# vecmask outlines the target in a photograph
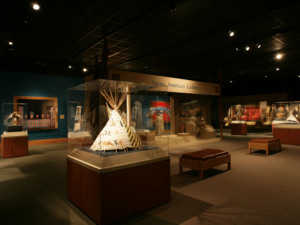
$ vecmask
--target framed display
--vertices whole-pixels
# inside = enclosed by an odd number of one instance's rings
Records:
[[[24,103],[28,105],[28,113],[24,116],[29,119],[28,120],[28,130],[52,129],[58,129],[58,102],[56,97],[41,97],[19,96],[15,96],[14,98],[14,102],[15,104]]]

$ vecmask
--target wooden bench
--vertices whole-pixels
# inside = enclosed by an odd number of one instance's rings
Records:
[[[203,171],[207,170],[216,166],[227,163],[228,165],[228,171],[231,167],[231,156],[227,151],[214,149],[204,149],[206,150],[202,150],[194,152],[183,154],[179,159],[179,172],[181,175],[182,171],[183,166],[184,167],[196,170],[200,171],[199,172],[199,178],[203,180]]]
[[[248,143],[249,149],[249,153],[251,153],[251,148],[258,149],[266,150],[266,156],[270,155],[269,154],[269,150],[273,148],[279,147],[279,151],[281,151],[281,143],[280,139],[270,138],[261,138],[257,139],[254,139],[250,140],[249,145]]]

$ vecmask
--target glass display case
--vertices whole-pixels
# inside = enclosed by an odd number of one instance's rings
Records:
[[[85,164],[89,168],[104,172],[115,170],[121,167],[128,167],[148,161],[156,161],[164,158],[168,158],[169,144],[169,135],[171,127],[171,112],[167,103],[169,98],[167,90],[167,86],[159,86],[137,83],[108,80],[96,80],[68,89],[68,146],[69,150],[68,159]]]
[[[286,124],[299,124],[300,120],[299,111],[300,105],[300,101],[287,101],[283,102],[274,102],[270,111],[270,115],[272,116],[272,124],[277,124],[281,123]]]
[[[28,108],[27,104],[23,103],[2,103],[2,119],[3,125],[2,129],[4,132],[4,134],[12,132],[20,132],[24,131],[27,132],[28,126],[28,122],[27,124],[28,119],[27,116]]]

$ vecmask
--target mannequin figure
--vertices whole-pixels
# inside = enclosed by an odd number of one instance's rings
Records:
[[[156,114],[155,129],[155,135],[160,135],[164,133],[164,126],[163,113],[165,113],[169,115],[170,117],[171,113],[169,109],[169,108],[159,106],[157,107],[153,107],[149,108],[149,110],[147,116],[151,118],[154,114]]]
[[[142,106],[141,102],[137,101],[136,102],[135,100],[134,105],[131,112],[131,121],[132,125],[135,124],[135,126],[134,127],[138,129],[142,129],[143,128],[142,123]]]

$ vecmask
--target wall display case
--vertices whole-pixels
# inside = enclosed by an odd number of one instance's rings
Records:
[[[2,103],[2,116],[3,128],[4,132],[1,136],[1,154],[3,158],[22,156],[28,155],[28,140],[27,127],[28,129],[27,120],[27,116],[28,108],[27,104],[19,103],[20,104],[8,103]]]
[[[30,130],[55,129],[58,129],[58,107],[57,98],[55,97],[40,97],[20,96],[15,96],[14,99],[14,103],[17,104],[24,103],[22,104],[27,104],[28,108],[28,110],[25,115],[28,120],[27,126],[29,131]]]
[[[168,98],[167,87],[127,82],[107,80],[96,80],[68,89],[68,138],[69,152],[67,157],[68,167],[68,198],[98,224],[107,224],[164,203],[170,199],[170,161],[168,153],[169,147],[168,128],[170,121],[163,121],[163,127],[148,129],[146,115],[152,112],[162,115],[167,111],[150,102],[159,102]]]
[[[245,121],[232,121],[230,126],[231,128],[231,134],[234,135],[246,135],[247,133],[247,122]]]

